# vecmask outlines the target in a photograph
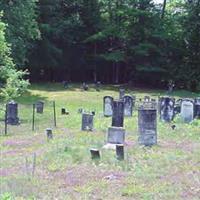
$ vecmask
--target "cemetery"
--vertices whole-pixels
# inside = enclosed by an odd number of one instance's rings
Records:
[[[12,0],[0,0],[0,200],[200,200],[200,0]]]
[[[200,140],[199,129],[200,123],[199,116],[198,95],[183,91],[174,92],[174,96],[166,96],[166,91],[148,90],[148,91],[125,87],[123,98],[120,98],[121,88],[102,85],[99,93],[94,85],[90,83],[87,91],[83,91],[78,84],[71,84],[68,89],[63,88],[62,84],[47,84],[42,86],[38,85],[31,87],[27,93],[6,105],[1,104],[0,129],[1,133],[0,138],[1,162],[0,170],[1,180],[1,192],[13,194],[17,197],[42,199],[50,196],[54,199],[150,199],[182,198],[186,199],[199,197],[200,179]],[[180,105],[180,111],[176,113],[174,108]],[[52,90],[56,85],[57,91]],[[117,190],[118,196],[114,195]]]

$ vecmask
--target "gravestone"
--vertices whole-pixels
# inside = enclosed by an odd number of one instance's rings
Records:
[[[96,84],[96,91],[100,91],[101,83],[99,80]]]
[[[174,112],[175,114],[179,114],[181,111],[181,105],[182,99],[177,99],[179,100],[176,100],[174,108]]]
[[[181,103],[181,112],[180,114],[183,121],[184,122],[189,123],[193,121],[194,117],[194,101],[191,99],[183,99]]]
[[[68,87],[68,82],[67,81],[63,81],[63,86],[66,90]]]
[[[113,109],[112,122],[112,126],[117,127],[123,127],[124,123],[124,102],[119,100],[120,101],[113,101]]]
[[[109,96],[105,96],[104,99],[104,115],[105,117],[109,117],[113,115],[113,97]]]
[[[92,148],[91,150],[90,148],[91,158],[92,160],[96,160],[100,159],[100,153],[98,149],[96,149]]]
[[[9,102],[6,106],[6,112],[7,116],[6,123],[10,125],[17,125],[19,124],[18,111],[18,104],[14,101]]]
[[[119,99],[122,100],[125,95],[125,89],[121,88],[120,90],[119,88]]]
[[[53,133],[51,128],[47,128],[46,130],[47,140],[53,139]]]
[[[165,122],[169,122],[173,120],[174,116],[174,112],[175,100],[174,98],[166,97],[161,97],[159,100],[159,107],[160,117],[161,121]]]
[[[143,106],[141,106],[138,111],[138,124],[139,134],[139,138],[138,140],[140,145],[151,146],[157,144],[157,111],[155,108],[151,108]]]
[[[123,97],[124,107],[124,116],[131,117],[133,112],[134,101],[132,97],[133,96],[126,95]]]
[[[44,109],[44,102],[40,101],[39,101],[35,104],[36,108],[36,112],[40,114],[42,114]]]
[[[88,91],[89,90],[89,86],[84,82],[82,85],[82,87],[84,91]]]
[[[196,98],[195,101],[195,118],[200,119],[200,97],[198,98]]]
[[[125,129],[121,127],[111,127],[109,128],[108,129],[108,134],[107,143],[114,144],[124,144],[125,138]]]
[[[82,116],[82,131],[93,131],[93,120],[94,116],[91,114],[87,113],[83,113]]]
[[[122,144],[117,144],[116,147],[116,155],[118,160],[124,160],[124,145]]]
[[[150,96],[144,96],[144,102],[150,102],[150,98],[151,100]]]

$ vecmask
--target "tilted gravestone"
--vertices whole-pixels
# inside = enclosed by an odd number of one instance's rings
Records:
[[[131,117],[133,112],[134,100],[132,96],[126,95],[123,97],[124,107],[124,116]]]
[[[111,117],[113,114],[113,97],[109,96],[105,96],[103,102],[104,100],[104,116],[107,117]]]
[[[124,123],[124,102],[119,100],[120,101],[113,101],[113,109],[112,122],[112,126],[117,127],[123,127]]]
[[[114,144],[124,144],[125,138],[125,129],[121,127],[111,127],[109,128],[108,129],[108,134],[107,143]]]
[[[140,145],[151,146],[157,144],[157,111],[155,108],[151,108],[143,106],[141,106],[138,111],[138,124],[139,134],[139,138],[138,140]]]
[[[44,109],[44,102],[40,101],[39,101],[35,104],[36,108],[36,112],[40,114],[42,114]]]
[[[121,88],[120,90],[119,88],[119,99],[122,100],[125,95],[125,89]]]
[[[194,117],[194,100],[190,99],[183,99],[181,103],[181,118],[183,121],[184,122],[189,123],[193,121]]]
[[[198,98],[196,98],[195,101],[195,118],[199,119],[200,117],[200,97]]]
[[[174,98],[166,97],[161,97],[159,100],[159,107],[160,117],[161,121],[165,122],[169,122],[173,120],[174,116],[174,112],[175,100]]]
[[[94,115],[92,114],[87,113],[83,113],[82,116],[82,131],[93,131],[93,123]]]
[[[14,101],[9,102],[6,106],[6,123],[12,125],[17,125],[19,124],[18,111],[18,104]]]

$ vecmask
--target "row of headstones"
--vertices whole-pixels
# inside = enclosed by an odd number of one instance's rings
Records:
[[[156,107],[158,110],[160,115],[160,119],[165,122],[169,122],[173,120],[176,114],[181,114],[181,117],[184,122],[190,122],[195,118],[200,118],[200,98],[192,99],[182,99],[178,101],[180,103],[176,103],[175,98],[167,97],[163,97],[159,98],[159,102],[157,104],[156,100],[152,99],[151,98],[146,96],[144,99],[143,103],[151,104],[151,106]],[[131,117],[133,113],[133,109],[135,105],[136,98],[132,96],[128,95],[120,96],[121,100],[124,104],[124,116],[126,116]],[[114,100],[113,97],[109,96],[105,96],[104,99],[104,116],[109,117],[113,116],[113,109],[114,103],[113,105]]]

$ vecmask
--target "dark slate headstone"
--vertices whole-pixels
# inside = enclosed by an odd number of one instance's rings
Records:
[[[40,114],[42,114],[44,109],[44,102],[40,101],[39,101],[35,104],[36,108],[36,112]]]
[[[198,98],[196,98],[195,101],[195,118],[196,118],[200,119],[200,97]]]
[[[64,115],[66,114],[66,109],[65,108],[61,108],[61,114]]]
[[[161,97],[159,100],[159,105],[160,117],[161,121],[165,122],[169,122],[173,120],[174,116],[174,112],[175,100],[174,98],[166,97]]]
[[[82,131],[93,131],[93,120],[94,116],[92,114],[84,113],[82,115]]]
[[[124,144],[125,138],[125,129],[121,127],[110,127],[108,130],[108,134],[107,143],[114,144]]]
[[[175,114],[179,114],[181,111],[181,105],[182,99],[178,99],[178,101],[177,99],[175,103],[174,112]]]
[[[121,88],[120,90],[119,88],[119,99],[122,100],[125,95],[125,89]]]
[[[96,84],[96,91],[100,91],[101,83],[99,80]]]
[[[116,151],[117,159],[120,160],[124,160],[124,145],[122,144],[117,144],[116,147]]]
[[[47,128],[46,131],[47,138],[48,140],[53,139],[53,133],[51,128]]]
[[[124,123],[124,102],[122,101],[113,101],[113,111],[112,122],[112,126],[117,127],[123,127]]]
[[[92,160],[96,160],[100,159],[100,153],[98,149],[96,149],[92,148],[91,150],[90,148],[91,158]]]
[[[111,117],[113,114],[113,97],[109,96],[105,96],[104,99],[104,116],[107,117]]]
[[[193,121],[194,117],[194,100],[190,99],[183,99],[181,103],[181,117],[184,122],[189,123]]]
[[[18,104],[16,102],[12,101],[10,102],[6,105],[7,115],[7,121],[6,119],[7,124],[13,125],[17,125],[19,124],[18,111]]]
[[[139,138],[138,140],[140,145],[151,146],[157,144],[157,110],[152,108],[152,109],[147,108],[143,106],[141,106],[138,111],[138,122],[139,134]]]
[[[126,95],[123,97],[124,107],[124,116],[131,117],[133,112],[134,100],[132,97],[133,96]]]

